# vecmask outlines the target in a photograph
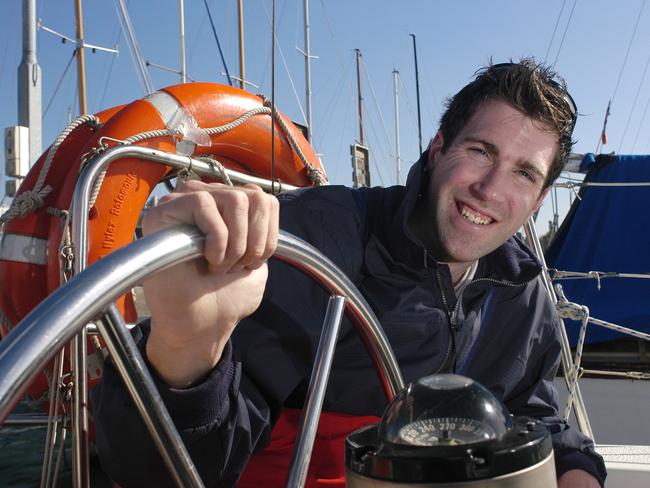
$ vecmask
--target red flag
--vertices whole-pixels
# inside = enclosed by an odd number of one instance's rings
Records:
[[[602,131],[601,134],[601,141],[602,145],[603,145],[607,144],[606,125],[607,125],[608,117],[610,116],[611,98],[608,103]]]

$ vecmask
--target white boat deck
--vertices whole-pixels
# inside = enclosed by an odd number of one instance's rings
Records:
[[[598,445],[597,450],[604,458],[606,462],[608,473],[606,485],[609,488],[646,488],[650,487],[650,446],[622,445]]]
[[[650,381],[618,379],[582,378],[580,384],[596,443],[596,449],[605,459],[608,472],[606,488],[650,488],[650,433],[650,418],[647,407],[650,403]],[[560,394],[560,405],[563,406],[566,400],[566,390],[561,379],[556,379],[555,384]],[[575,421],[572,417],[569,422],[576,428]]]

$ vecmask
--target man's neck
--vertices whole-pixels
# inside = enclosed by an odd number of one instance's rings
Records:
[[[434,259],[438,260],[437,253],[431,252],[436,248],[437,244],[432,238],[431,236],[424,231],[426,225],[423,221],[423,214],[421,209],[418,213],[417,209],[409,219],[408,226],[410,231],[420,242],[424,249],[425,257],[428,252]],[[446,263],[449,267],[453,284],[456,285],[460,282],[466,272],[475,263],[472,262],[468,263]]]
[[[471,267],[472,263],[446,263],[449,267],[453,284],[456,285],[459,283],[469,268]]]

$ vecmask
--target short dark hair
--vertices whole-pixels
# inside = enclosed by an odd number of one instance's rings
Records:
[[[544,184],[544,189],[552,184],[565,166],[573,145],[572,134],[577,115],[575,104],[567,91],[565,81],[554,72],[551,68],[537,62],[531,58],[525,58],[518,62],[514,62],[489,65],[475,72],[475,79],[446,101],[446,109],[441,118],[439,131],[443,134],[444,143],[442,149],[443,153],[451,145],[458,134],[482,104],[491,99],[502,99],[530,117],[547,125],[558,135],[559,151],[550,168]]]

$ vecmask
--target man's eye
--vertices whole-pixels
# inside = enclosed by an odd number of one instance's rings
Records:
[[[486,159],[489,155],[483,148],[479,147],[469,147],[469,151],[474,154],[478,156],[486,157]]]
[[[521,175],[530,181],[534,183],[536,180],[533,174],[530,172],[526,170],[519,170],[519,174]]]

